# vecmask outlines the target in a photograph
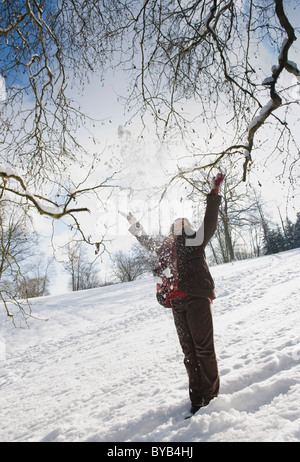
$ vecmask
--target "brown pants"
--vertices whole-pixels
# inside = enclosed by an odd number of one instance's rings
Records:
[[[184,362],[189,378],[189,393],[192,405],[199,405],[206,404],[212,399],[218,395],[220,383],[217,363],[214,346],[212,314],[211,309],[211,303],[210,298],[187,295],[187,296],[172,300],[173,315],[179,339],[184,355]]]

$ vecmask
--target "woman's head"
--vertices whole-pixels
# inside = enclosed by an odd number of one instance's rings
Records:
[[[188,219],[186,218],[179,218],[175,220],[171,226],[169,235],[177,236],[182,234],[184,229],[186,234],[190,234],[194,232],[195,231],[192,225]]]

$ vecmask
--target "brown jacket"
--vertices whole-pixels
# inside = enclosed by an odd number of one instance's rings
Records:
[[[216,298],[213,279],[210,273],[206,259],[205,248],[214,234],[217,224],[218,213],[221,200],[221,196],[214,196],[209,194],[207,197],[207,203],[204,221],[198,231],[191,234],[185,229],[182,234],[177,237],[176,245],[177,263],[178,290],[185,293],[203,297]],[[129,230],[148,251],[158,253],[161,248],[164,244],[148,236],[144,231],[140,224],[138,223],[131,226]]]

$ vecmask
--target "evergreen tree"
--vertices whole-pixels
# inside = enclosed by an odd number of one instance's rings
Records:
[[[297,218],[294,229],[294,233],[293,246],[292,248],[299,248],[300,246],[300,212],[297,213]]]
[[[285,238],[280,229],[278,225],[276,229],[269,229],[267,226],[264,230],[264,244],[265,252],[267,255],[277,253],[286,250],[285,248],[286,242]]]
[[[285,223],[284,228],[285,246],[285,250],[288,250],[294,248],[295,228],[295,224],[291,222],[292,221],[288,218],[287,218]]]
[[[280,252],[291,249],[300,247],[300,212],[298,212],[296,221],[294,224],[288,217],[284,224],[282,219],[281,221],[282,225],[282,231],[278,224],[275,229],[270,229],[266,222],[264,220],[263,227],[264,236],[263,239],[264,249],[266,254],[271,254]]]

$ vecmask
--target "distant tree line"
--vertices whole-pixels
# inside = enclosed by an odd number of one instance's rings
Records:
[[[288,250],[300,247],[300,212],[298,212],[296,221],[293,223],[290,219],[286,218],[285,222],[281,221],[281,227],[278,225],[272,229],[265,222],[264,227],[264,234],[263,238],[265,254],[269,255]]]
[[[158,264],[158,258],[154,255],[149,254],[141,245],[135,243],[132,247],[130,252],[119,251],[115,253],[112,260],[113,262],[113,273],[116,278],[118,282],[129,282],[134,280],[146,274],[151,274],[155,275]]]

